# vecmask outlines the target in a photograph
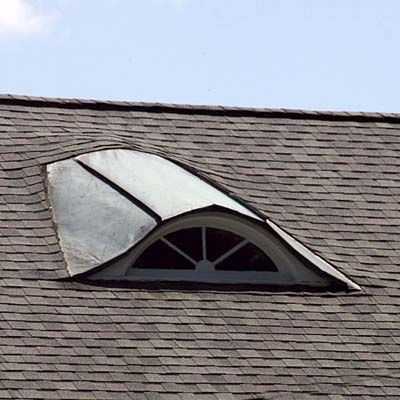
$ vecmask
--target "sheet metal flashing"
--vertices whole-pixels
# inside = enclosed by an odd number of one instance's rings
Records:
[[[133,243],[137,242],[156,226],[156,221],[141,209],[101,180],[96,178],[71,159],[51,164],[47,166],[50,198],[53,210],[53,215],[61,245],[70,275],[75,275],[86,272],[114,258],[131,247]]]
[[[349,289],[361,291],[362,290],[359,285],[348,278],[329,263],[314,253],[302,244],[292,236],[287,233],[283,230],[277,225],[271,221],[267,219],[266,222],[276,233],[281,238],[292,248],[304,257],[311,263],[319,269],[325,273],[346,284]]]
[[[191,211],[214,205],[218,205],[238,212],[244,215],[260,220],[259,216],[195,175],[172,162],[156,155],[132,150],[119,149],[88,153],[77,157],[76,159],[111,181],[152,210],[164,220]]]
[[[71,159],[49,164],[47,168],[50,200],[61,246],[70,276],[75,276],[92,270],[118,257],[134,246],[157,226],[171,218],[208,207],[219,206],[260,221],[262,219],[252,211],[203,180],[174,163],[158,156],[131,150],[116,149],[93,152]]]

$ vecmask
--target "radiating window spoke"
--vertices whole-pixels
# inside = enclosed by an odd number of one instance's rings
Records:
[[[143,252],[138,258],[135,263],[135,268],[145,269],[186,270],[191,270],[195,269],[195,264],[166,244],[163,240],[158,240],[147,248]]]
[[[191,228],[187,228],[172,232],[166,235],[165,238],[166,240],[177,248],[182,251],[187,255],[193,260],[199,261],[203,258],[202,249],[202,231],[200,227],[193,227]]]
[[[205,228],[206,232],[207,254],[207,259],[211,261],[215,261],[223,254],[234,247],[244,239],[236,234],[226,230],[210,227]]]
[[[216,263],[215,269],[218,271],[258,271],[279,272],[273,262],[268,256],[252,243],[246,242],[245,244],[230,254],[226,253],[227,257],[224,257],[223,259]]]
[[[166,238],[162,238],[161,240],[175,251],[188,260],[194,265],[196,265],[196,261],[192,258],[185,252],[183,251],[168,240]]]
[[[218,274],[224,271],[228,272],[263,271],[274,272],[278,271],[272,260],[260,249],[248,240],[236,234],[226,230],[204,226],[181,229],[170,233],[161,238],[146,249],[136,261],[135,267],[140,269],[193,270],[201,273],[201,269],[206,265]]]
[[[207,259],[207,251],[206,234],[206,228],[204,227],[201,228],[202,234],[202,259],[205,260]]]

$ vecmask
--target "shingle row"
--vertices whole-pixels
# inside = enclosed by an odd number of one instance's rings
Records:
[[[31,99],[23,99],[5,96],[0,102],[0,398],[103,399],[303,399],[396,399],[400,397],[400,294],[400,242],[398,231],[400,220],[400,117],[396,115],[327,113],[275,110],[248,110],[183,106]],[[46,195],[45,164],[88,152],[112,147],[138,149],[171,158],[197,170],[251,204],[362,286],[362,293],[325,293],[269,289],[232,291],[214,287],[206,288],[103,287],[59,280],[68,277]]]

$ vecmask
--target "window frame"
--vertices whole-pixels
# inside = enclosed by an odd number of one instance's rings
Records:
[[[231,212],[215,211],[201,211],[203,212],[190,213],[167,221],[151,233],[125,255],[108,267],[92,275],[90,279],[100,279],[138,281],[171,281],[178,282],[183,281],[209,283],[292,285],[310,285],[318,287],[329,285],[329,281],[307,267],[269,230],[257,223]],[[144,250],[166,235],[175,231],[194,227],[211,227],[230,231],[254,244],[272,260],[278,270],[277,272],[265,271],[228,271],[200,268],[193,270],[156,269],[134,268],[134,264]]]

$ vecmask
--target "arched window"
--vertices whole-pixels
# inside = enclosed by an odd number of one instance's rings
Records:
[[[292,253],[268,230],[247,218],[232,213],[204,211],[177,218],[164,224],[121,259],[103,270],[92,275],[91,279],[110,279],[144,281],[186,281],[224,283],[246,283],[281,284],[285,285],[302,284],[317,286],[329,285],[329,280],[306,267],[299,258]]]

